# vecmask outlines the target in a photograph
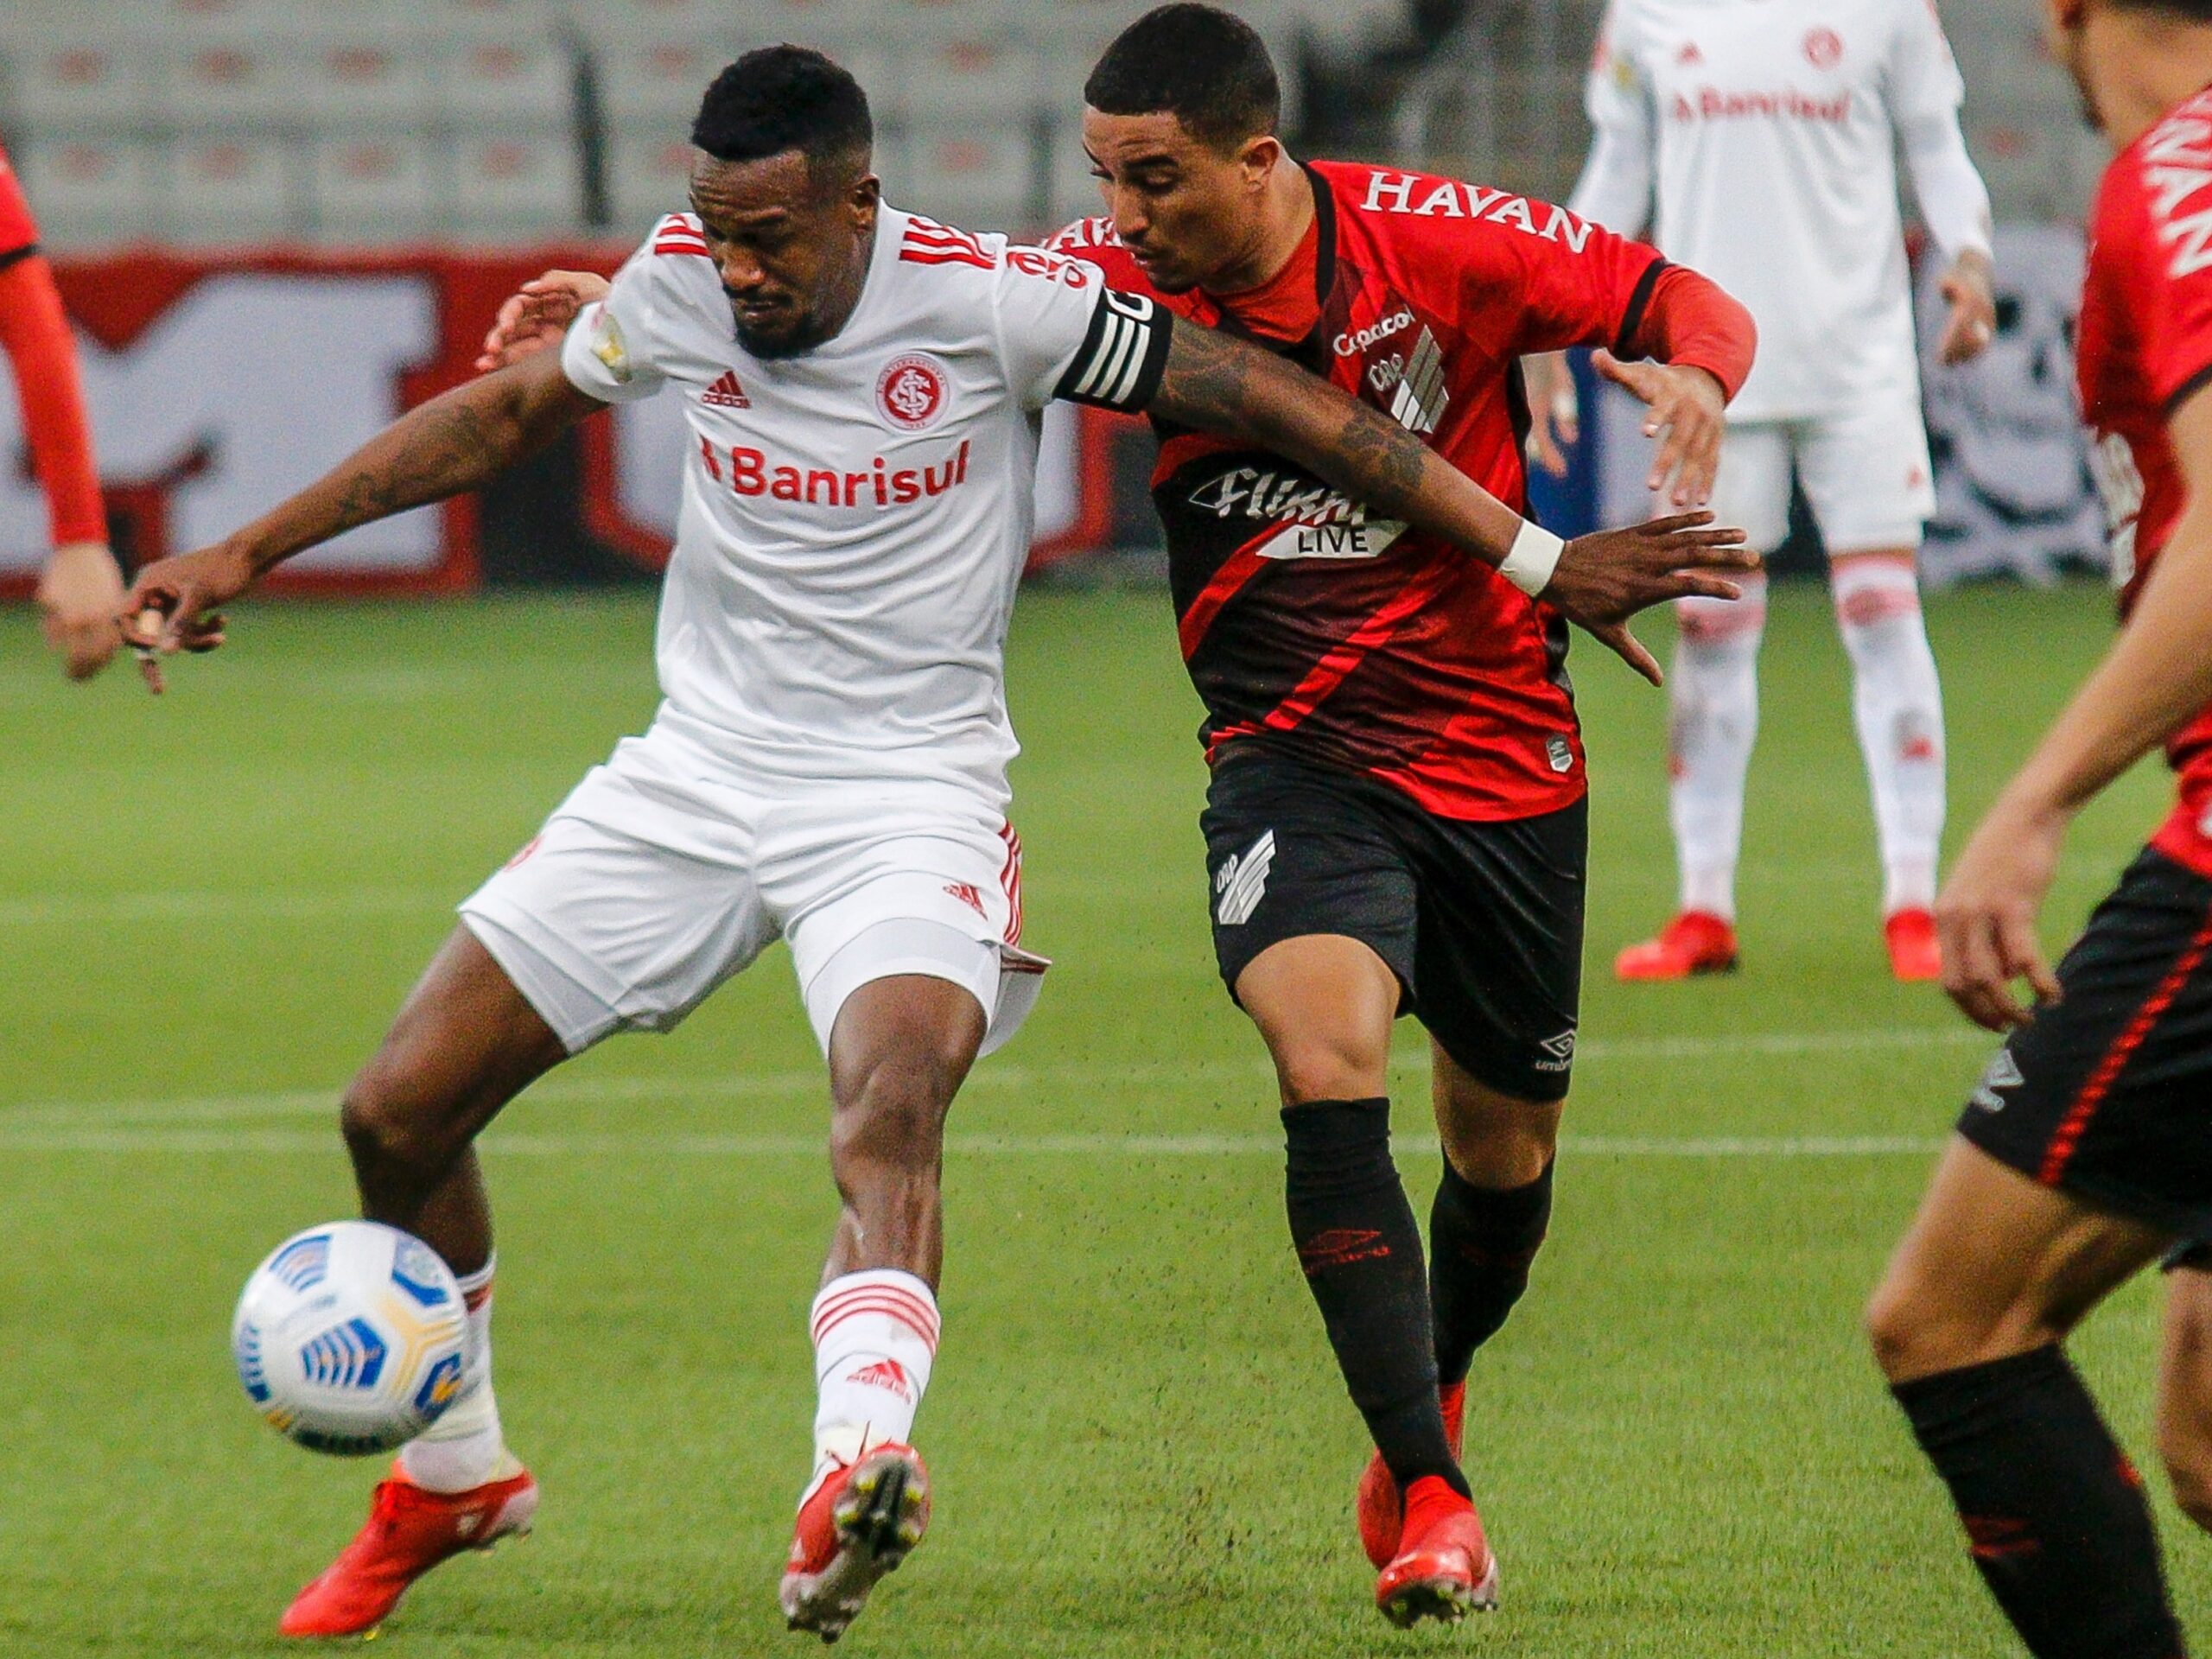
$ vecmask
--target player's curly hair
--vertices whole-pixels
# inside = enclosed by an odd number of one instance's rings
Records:
[[[1086,105],[1103,112],[1119,116],[1171,112],[1194,137],[1224,150],[1275,130],[1281,114],[1281,84],[1264,43],[1249,24],[1230,12],[1192,0],[1177,0],[1145,14],[1114,40],[1095,67],[1083,87]]]
[[[864,169],[872,149],[873,127],[867,96],[853,76],[819,50],[785,44],[751,51],[724,68],[708,89],[692,128],[691,143],[709,156],[724,162],[753,161],[798,149],[818,177],[827,165],[857,162]]]

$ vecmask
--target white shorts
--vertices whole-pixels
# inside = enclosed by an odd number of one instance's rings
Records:
[[[1770,553],[1787,538],[1793,464],[1830,556],[1888,549],[1917,549],[1936,505],[1926,432],[1916,398],[1866,402],[1853,410],[1801,420],[1733,423],[1727,429],[1711,506],[1720,524],[1744,528],[1753,550]]]
[[[617,1029],[667,1031],[779,936],[788,942],[808,1015],[825,1054],[839,1009],[860,986],[893,975],[926,975],[968,988],[986,1015],[985,1053],[1007,1041],[1034,1005],[1046,962],[1020,949],[1020,843],[996,808],[947,785],[810,783],[742,776],[664,719],[588,774],[530,842],[459,907],[463,920],[573,1055]]]

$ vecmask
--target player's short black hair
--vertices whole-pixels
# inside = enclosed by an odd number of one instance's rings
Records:
[[[1085,103],[1103,113],[1120,115],[1171,113],[1197,138],[1223,149],[1274,131],[1281,115],[1281,84],[1264,43],[1251,27],[1231,12],[1192,0],[1177,0],[1145,14],[1115,39],[1096,64],[1083,87]]]
[[[864,168],[872,148],[873,126],[866,93],[850,73],[818,50],[785,44],[748,52],[722,70],[707,91],[692,128],[691,143],[720,162],[755,161],[796,149],[804,154],[813,174],[841,162],[857,162]]]

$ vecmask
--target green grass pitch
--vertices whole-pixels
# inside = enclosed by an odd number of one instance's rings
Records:
[[[1376,1614],[1350,1511],[1364,1447],[1284,1239],[1272,1092],[1256,1040],[1214,981],[1203,912],[1195,718],[1160,595],[1028,595],[1011,648],[1032,942],[1059,962],[1030,1028],[977,1073],[954,1119],[945,1342],[919,1430],[938,1488],[933,1534],[846,1639],[855,1656],[1382,1656],[1461,1650],[1536,1656],[2005,1656],[2014,1650],[1859,1342],[1856,1314],[1986,1048],[1932,990],[1890,984],[1880,960],[1871,829],[1840,650],[1817,588],[1777,594],[1750,814],[1741,976],[1683,988],[1616,987],[1610,954],[1662,918],[1673,894],[1663,794],[1663,702],[1585,641],[1576,648],[1596,777],[1590,986],[1555,1226],[1529,1296],[1473,1375],[1470,1470],[1504,1564],[1504,1610],[1453,1631],[1390,1632]],[[157,704],[123,671],[91,689],[65,687],[21,613],[0,621],[0,1652],[43,1656],[276,1654],[276,1614],[359,1522],[376,1465],[318,1459],[278,1440],[245,1407],[225,1351],[230,1304],[252,1261],[289,1230],[352,1211],[333,1103],[470,889],[652,703],[649,606],[628,596],[419,607],[248,607],[220,658],[182,663]],[[499,1388],[512,1440],[544,1483],[537,1535],[439,1573],[387,1624],[378,1650],[429,1656],[742,1656],[804,1652],[772,1604],[812,1408],[804,1317],[832,1216],[818,1063],[779,950],[669,1038],[617,1039],[522,1099],[486,1141],[500,1229]],[[2082,588],[1948,596],[1930,610],[1950,704],[1955,841],[2108,637],[2107,601]],[[2096,1318],[2076,1346],[2122,1437],[2148,1471],[2156,1288],[2143,1285]],[[2077,829],[2048,932],[2069,935],[2163,809],[2164,780],[2143,769]],[[2178,1599],[2200,1629],[2212,1620],[2212,1552],[2159,1500]],[[1418,1033],[1402,1027],[1399,1127],[1418,1141],[1427,1108]],[[1437,1166],[1427,1147],[1402,1161],[1422,1205]]]

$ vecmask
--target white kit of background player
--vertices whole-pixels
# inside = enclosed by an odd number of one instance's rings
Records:
[[[1970,357],[1988,341],[1989,200],[1958,127],[1963,85],[1929,0],[1613,0],[1586,87],[1596,139],[1570,204],[1573,212],[1632,236],[1654,218],[1660,250],[1717,280],[1751,310],[1760,331],[1757,366],[1733,403],[1712,506],[1764,553],[1786,539],[1793,464],[1828,550],[1836,613],[1854,674],[1854,715],[1873,794],[1891,964],[1901,978],[1936,976],[1931,908],[1946,798],[1941,688],[1920,613],[1915,559],[1934,503],[1893,156],[1902,149],[1923,215],[1949,273],[1949,357]],[[1661,938],[1623,953],[1623,976],[1662,979],[1734,964],[1734,896],[1745,772],[1757,725],[1756,659],[1764,620],[1764,586],[1748,582],[1740,601],[1682,601],[1673,684],[1673,818],[1681,866],[1681,915]]]

